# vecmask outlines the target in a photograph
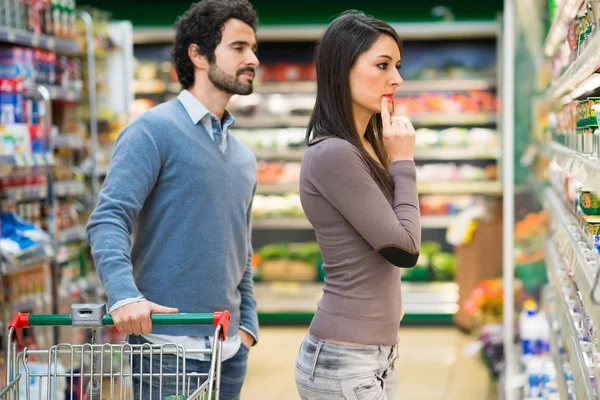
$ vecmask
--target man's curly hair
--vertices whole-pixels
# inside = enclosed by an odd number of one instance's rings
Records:
[[[256,31],[257,21],[257,14],[248,0],[204,0],[196,3],[176,21],[175,26],[176,35],[172,52],[172,57],[179,81],[184,89],[189,89],[194,83],[194,66],[188,55],[188,49],[191,44],[198,45],[200,54],[206,57],[211,64],[215,61],[215,50],[221,41],[225,22],[232,18],[240,20]]]

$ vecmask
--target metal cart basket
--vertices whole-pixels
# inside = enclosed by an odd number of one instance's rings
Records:
[[[177,325],[208,324],[215,325],[214,341],[211,348],[202,350],[186,349],[176,344],[148,344],[134,345],[124,342],[117,344],[97,344],[95,331],[103,327],[113,325],[112,317],[106,313],[106,307],[102,305],[83,304],[73,306],[71,315],[34,315],[17,313],[9,327],[6,364],[7,368],[6,386],[0,393],[0,400],[14,400],[18,399],[33,400],[146,400],[150,399],[171,400],[219,400],[222,352],[222,347],[230,322],[230,312],[178,314],[153,314],[151,318],[154,325]],[[82,345],[60,344],[46,350],[18,347],[23,329],[36,326],[69,326],[92,329],[92,342]],[[201,354],[211,362],[208,373],[187,373],[186,360],[191,356]],[[168,381],[170,393],[162,392]],[[137,369],[134,373],[134,360],[139,361]],[[151,362],[142,363],[142,356]]]

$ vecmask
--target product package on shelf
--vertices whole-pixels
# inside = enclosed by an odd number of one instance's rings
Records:
[[[76,5],[75,0],[5,0],[0,10],[0,25],[27,31],[37,34],[42,34],[65,39],[73,39],[75,35],[75,9]]]
[[[49,257],[53,255],[50,237],[47,233],[21,218],[15,214],[6,212],[0,213],[0,221],[2,233],[2,238],[0,242],[1,252],[4,263],[4,269],[9,271],[14,268],[18,268],[19,264],[25,263]]]

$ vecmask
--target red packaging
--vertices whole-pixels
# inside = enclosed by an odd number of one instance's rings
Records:
[[[305,81],[316,81],[316,69],[314,65],[312,64],[304,64],[302,68],[302,80]]]

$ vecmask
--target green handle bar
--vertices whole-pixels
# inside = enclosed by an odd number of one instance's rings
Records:
[[[191,313],[169,314],[151,314],[151,320],[154,325],[213,325],[222,327],[219,336],[225,341],[231,320],[229,311],[218,311],[213,313]],[[70,314],[63,314],[33,315],[22,313],[16,313],[8,329],[15,329],[17,340],[19,340],[23,328],[27,328],[33,326],[71,326],[73,322]],[[113,318],[108,313],[102,317],[102,324],[105,326],[114,326]]]
[[[215,315],[211,313],[182,313],[180,314],[155,314],[151,315],[151,320],[154,325],[194,325],[207,324],[212,325],[215,321]],[[67,314],[59,315],[60,314],[37,315],[29,315],[28,321],[30,326],[68,326],[72,325],[71,315]],[[113,326],[114,322],[112,318],[108,313],[102,319],[104,326]]]

